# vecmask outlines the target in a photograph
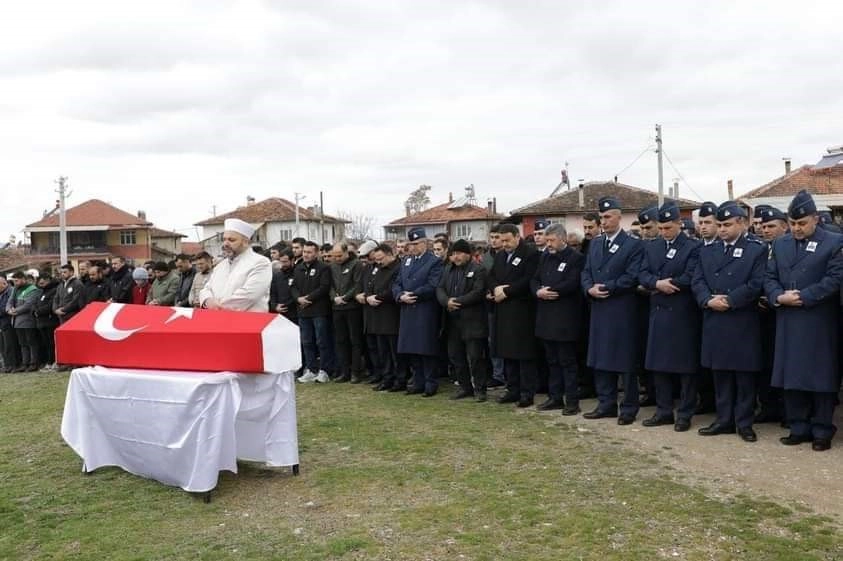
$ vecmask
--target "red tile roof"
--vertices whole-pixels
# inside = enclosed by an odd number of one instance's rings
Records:
[[[152,223],[97,199],[91,199],[66,210],[66,225],[71,226],[108,226],[112,228],[131,226],[150,227]],[[27,227],[59,227],[59,215],[57,209],[38,221],[27,225]]]
[[[583,185],[583,193],[584,205],[580,208],[578,187],[538,201],[512,211],[512,216],[536,215],[562,215],[568,213],[574,213],[597,212],[599,199],[608,196],[616,197],[621,206],[623,211],[637,212],[646,207],[656,205],[658,201],[658,196],[657,192],[615,182],[588,182]],[[695,201],[681,198],[676,200],[680,209],[686,210],[699,208],[700,204]]]
[[[481,207],[474,205],[466,205],[452,209],[448,207],[453,203],[448,202],[431,208],[412,215],[403,217],[390,222],[387,226],[404,226],[428,224],[444,224],[455,221],[490,220],[501,220],[505,216],[498,214],[490,214],[487,208]]]
[[[159,238],[164,237],[169,238],[174,237],[183,238],[187,235],[176,232],[153,227],[151,230],[151,236],[154,238]]]
[[[760,197],[792,196],[803,189],[815,195],[843,194],[843,166],[837,166],[821,169],[814,169],[811,165],[806,165],[742,195],[737,199],[750,199]]]
[[[182,250],[182,253],[189,255],[194,256],[203,251],[204,250],[201,244],[197,242],[182,242],[181,246]]]
[[[285,199],[273,197],[241,207],[233,211],[206,219],[194,224],[199,226],[223,224],[227,218],[237,218],[253,224],[267,222],[287,222],[295,220],[295,204]],[[300,206],[299,211],[300,221],[320,221],[321,217],[306,207]],[[333,217],[328,215],[324,215],[324,221],[328,223],[349,223],[349,221]]]

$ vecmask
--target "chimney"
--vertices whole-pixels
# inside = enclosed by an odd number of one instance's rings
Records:
[[[491,198],[487,200],[487,212],[488,216],[492,216],[494,213],[494,204],[492,199]]]
[[[733,200],[734,198],[733,181],[734,180],[730,179],[727,182],[727,196],[728,200]]]
[[[145,221],[147,220],[146,213],[144,210],[141,210],[137,211],[137,217],[141,220]]]
[[[785,168],[785,174],[789,174],[791,171],[791,158],[789,157],[783,157]]]
[[[492,202],[493,200],[493,213],[496,214],[497,214],[497,208],[496,201],[496,197],[493,197]]]
[[[585,205],[584,204],[584,180],[579,180],[578,189],[578,202],[579,208],[583,209]]]
[[[255,198],[250,195],[247,195],[246,200],[246,205],[249,206],[253,205],[255,202]]]
[[[678,179],[674,179],[674,182],[672,196],[675,200],[679,198],[679,183]]]
[[[453,196],[452,192],[449,192],[449,197],[448,202],[451,203],[453,202]]]

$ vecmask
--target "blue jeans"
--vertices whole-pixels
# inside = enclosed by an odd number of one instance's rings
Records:
[[[330,327],[329,318],[324,316],[309,318],[299,317],[299,323],[305,366],[308,370],[316,372],[320,369],[330,372],[335,369],[334,351],[330,343],[329,333]]]

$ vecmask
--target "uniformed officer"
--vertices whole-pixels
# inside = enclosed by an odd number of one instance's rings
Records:
[[[762,290],[767,252],[763,244],[744,235],[747,227],[747,212],[734,201],[726,201],[718,207],[717,214],[719,241],[701,249],[699,263],[694,275],[692,287],[697,303],[703,310],[703,329],[701,355],[701,363],[712,370],[714,381],[717,417],[714,423],[698,430],[700,435],[709,436],[737,432],[744,441],[754,442],[758,437],[752,428],[755,398],[755,377],[762,367],[760,323],[757,311],[757,303]]]
[[[641,423],[645,426],[673,425],[677,432],[688,431],[696,408],[699,367],[700,315],[690,286],[698,261],[701,243],[681,232],[682,223],[678,204],[668,201],[658,211],[658,229],[661,239],[645,245],[639,281],[650,293],[649,324],[645,368],[654,373],[657,408],[653,416]],[[673,388],[677,381],[680,386],[680,400],[675,417],[673,409]]]
[[[658,227],[658,206],[650,205],[638,212],[638,217],[640,236],[642,240],[652,240],[657,238],[659,234]]]
[[[839,225],[835,223],[835,222],[830,211],[822,211],[818,213],[820,222],[820,226],[825,229],[834,233],[841,233],[841,229]]]
[[[635,372],[639,380],[640,387],[644,389],[644,395],[640,400],[641,407],[656,405],[656,391],[653,373],[646,370],[644,366],[648,336],[649,322],[649,291],[639,284],[636,291],[639,310],[638,309],[639,327],[636,331],[636,340],[639,346],[637,356]],[[658,216],[659,210],[657,206],[647,206],[638,213],[642,242],[650,242],[659,238],[658,223]]]
[[[533,236],[535,247],[539,252],[543,252],[546,248],[545,231],[550,224],[546,219],[536,219],[534,222],[534,227]]]
[[[784,419],[784,404],[781,389],[771,387],[771,380],[774,356],[775,338],[775,308],[769,305],[766,296],[762,296],[759,302],[759,312],[761,320],[763,367],[756,381],[759,410],[755,417],[755,423],[780,422]],[[787,233],[787,216],[777,208],[769,207],[761,210],[761,218],[760,231],[763,239],[768,245],[768,255],[772,248],[772,242]]]
[[[440,354],[439,331],[439,316],[441,311],[436,300],[435,292],[442,274],[443,262],[428,250],[428,242],[424,228],[413,228],[408,232],[407,253],[393,286],[393,296],[400,306],[400,324],[397,350],[405,359],[404,372],[408,368],[412,368],[414,385],[407,390],[406,394],[421,394],[425,397],[432,397],[439,387],[436,375],[437,358]]]
[[[785,410],[791,434],[781,438],[782,444],[791,445],[812,441],[813,451],[829,450],[835,430],[832,420],[836,395],[840,385],[838,368],[839,320],[838,296],[843,275],[843,236],[818,227],[817,208],[810,194],[802,190],[794,198],[787,209],[791,232],[774,241],[767,269],[765,288],[768,300],[776,307],[776,341],[772,385],[784,389]]]
[[[636,298],[637,279],[643,253],[642,241],[631,238],[620,226],[621,216],[621,205],[614,197],[602,197],[598,203],[603,234],[593,240],[581,278],[582,288],[591,302],[588,357],[588,365],[593,368],[598,404],[594,410],[583,415],[588,419],[618,416],[618,424],[625,425],[633,423],[640,407],[637,379],[634,374],[638,343],[627,335],[638,327],[638,304]],[[623,377],[624,399],[618,415],[618,376]]]
[[[718,231],[716,217],[717,205],[713,202],[707,201],[703,202],[698,212],[698,228],[701,241],[704,247],[710,245],[718,241]],[[701,366],[698,388],[699,399],[696,414],[703,414],[715,411],[714,383],[711,371],[707,367]]]
[[[486,272],[482,265],[472,261],[472,248],[466,240],[460,239],[451,246],[450,265],[445,271],[436,292],[438,301],[443,310],[444,320],[443,324],[447,343],[447,355],[460,388],[452,399],[463,399],[474,395],[481,402],[486,401],[487,381],[485,357],[485,348],[488,335],[488,319],[486,309]]]
[[[580,286],[581,274],[586,258],[566,244],[567,232],[562,224],[554,224],[547,227],[545,234],[547,249],[540,257],[540,262],[531,283],[531,291],[537,299],[535,334],[543,343],[549,371],[548,399],[536,408],[540,410],[563,409],[563,415],[575,415],[580,412],[577,382],[577,342],[582,336],[583,301]]]
[[[535,322],[535,304],[530,291],[530,283],[538,265],[539,253],[521,238],[517,227],[512,224],[500,224],[499,231],[502,248],[496,255],[489,282],[489,296],[495,303],[494,349],[497,355],[503,359],[507,391],[498,399],[499,403],[517,403],[519,407],[528,407],[533,404],[536,390],[536,342],[533,334]]]

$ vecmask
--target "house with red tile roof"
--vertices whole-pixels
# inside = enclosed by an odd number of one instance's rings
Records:
[[[521,225],[522,233],[526,236],[533,233],[535,220],[540,219],[562,224],[568,229],[578,229],[582,227],[582,218],[585,213],[597,213],[599,199],[609,196],[616,197],[621,206],[622,215],[621,226],[629,231],[640,210],[658,204],[658,195],[656,191],[628,185],[614,181],[592,181],[583,183],[568,190],[559,191],[548,197],[521,207],[511,212],[510,220]],[[701,205],[696,201],[680,198],[677,201],[682,217],[691,217],[693,211]]]
[[[106,261],[118,255],[138,263],[153,259],[170,259],[172,255],[181,252],[181,234],[157,229],[146,217],[145,212],[140,211],[136,214],[129,213],[99,199],[92,199],[65,210],[69,262],[76,264],[83,260]],[[59,212],[57,207],[37,221],[27,225],[23,231],[31,238],[27,257],[31,264],[58,263],[60,256],[59,225]],[[157,251],[161,246],[172,247],[173,251]]]
[[[791,168],[790,160],[785,160],[785,174],[738,197],[737,200],[752,208],[763,204],[770,205],[785,211],[794,195],[803,189],[812,194],[819,210],[830,210],[838,223],[843,222],[843,146],[829,149],[816,165],[804,165],[795,169]]]
[[[450,201],[415,213],[409,213],[403,217],[392,221],[384,226],[385,239],[395,240],[407,239],[407,233],[410,229],[423,226],[428,237],[432,238],[437,234],[446,233],[451,241],[460,239],[485,242],[488,238],[489,230],[493,225],[503,220],[505,216],[497,212],[495,199],[490,199],[486,207],[477,206],[474,201],[473,187],[466,191],[466,196],[455,201],[452,193],[448,193]]]
[[[298,206],[298,226],[296,222],[296,205],[291,201],[278,197],[273,197],[257,202],[252,197],[247,197],[247,204],[229,212],[211,217],[193,224],[202,228],[202,245],[204,250],[215,256],[220,254],[221,243],[225,220],[229,218],[238,218],[252,225],[256,229],[252,240],[254,244],[269,247],[281,241],[290,241],[296,237],[301,237],[321,243],[343,240],[345,236],[345,226],[349,221],[321,213],[317,207]]]

